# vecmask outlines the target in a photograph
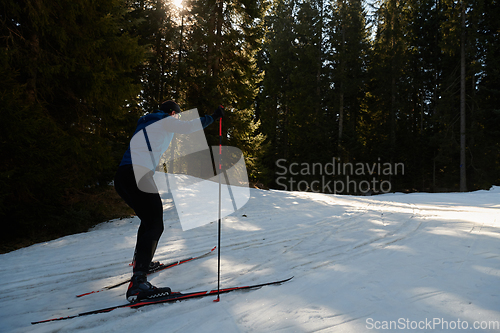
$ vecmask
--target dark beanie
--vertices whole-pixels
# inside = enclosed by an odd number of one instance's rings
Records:
[[[170,100],[163,102],[159,108],[159,110],[170,114],[173,110],[176,113],[180,113],[181,111],[180,107],[178,104],[171,100]]]

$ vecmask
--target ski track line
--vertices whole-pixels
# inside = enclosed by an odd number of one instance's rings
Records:
[[[352,215],[345,219],[331,221],[332,216],[318,219],[312,221],[312,224],[306,226],[304,229],[309,230],[306,234],[301,233],[299,237],[288,239],[283,239],[283,237],[277,237],[273,231],[272,235],[278,238],[270,241],[267,237],[264,242],[260,238],[247,240],[244,244],[240,243],[236,244],[226,244],[225,247],[232,248],[232,252],[240,250],[248,250],[254,248],[273,246],[293,242],[297,242],[290,247],[282,246],[282,251],[274,256],[269,258],[264,262],[260,262],[247,271],[241,274],[246,274],[253,271],[254,272],[259,268],[273,266],[275,265],[268,265],[276,260],[275,259],[285,253],[290,251],[295,247],[304,242],[306,238],[311,238],[318,235],[318,224],[332,223],[332,227],[326,235],[323,231],[320,235],[323,235],[323,240],[318,243],[321,244],[325,243],[329,238],[351,222],[352,220],[361,218],[367,211],[363,211],[356,216],[352,216]],[[330,251],[330,249],[326,249],[312,254],[317,254]],[[279,230],[286,233],[289,233],[289,228],[284,229],[282,228]],[[359,228],[357,227],[348,227],[349,230]],[[315,239],[310,239],[316,243],[317,243]],[[343,222],[340,224],[335,222]],[[240,247],[233,247],[237,245]],[[272,231],[266,231],[266,233]]]
[[[372,248],[367,248],[370,244],[381,243],[376,247],[381,248],[402,240],[406,238],[420,228],[421,222],[415,227],[410,225],[417,209],[414,205],[411,216],[406,218],[404,222],[396,225],[396,229],[387,231],[383,236],[377,237],[353,246],[351,245],[343,245],[332,247],[331,246],[323,247],[318,251],[307,253],[309,261],[292,266],[291,269],[301,267],[315,263],[314,257],[325,253],[332,252],[329,257],[339,257],[340,260],[347,260],[364,254],[372,251]],[[330,241],[337,233],[348,232],[362,228],[364,221],[359,221],[369,210],[370,203],[365,208],[363,213],[356,216],[352,216],[341,225],[344,226],[353,219],[355,223],[344,230],[339,226],[334,228],[326,233],[323,229],[320,237],[322,237],[320,241],[311,240],[318,244],[314,247],[317,248],[328,241],[328,245],[337,243],[336,240]],[[302,237],[302,240],[293,247],[306,241],[306,238],[313,238],[319,231],[312,231]],[[332,264],[338,260],[323,262],[319,266],[314,266],[313,269]],[[410,229],[401,235],[402,230],[409,228]],[[377,211],[381,209],[377,206]],[[379,242],[383,240],[388,240],[384,242]],[[311,248],[311,246],[306,246],[306,248]],[[384,218],[387,219],[387,213]],[[395,235],[399,237],[394,238]],[[361,251],[357,249],[362,249]]]
[[[414,295],[414,296],[409,297],[412,303],[418,302],[422,300],[445,294],[445,292],[443,291],[433,291],[431,292],[426,292]]]
[[[0,287],[0,300],[7,299],[16,299],[24,297],[19,292],[19,288],[25,290],[29,290],[45,286],[54,286],[68,279],[73,280],[75,284],[88,282],[88,277],[85,273],[92,269],[94,279],[91,282],[102,280],[114,279],[109,283],[110,285],[114,280],[118,281],[131,272],[129,264],[131,262],[126,260],[118,262],[110,260],[102,263],[103,264],[65,272],[58,270],[50,269],[56,273],[44,273],[28,278],[17,280],[13,283],[15,288],[11,284],[9,290],[4,290]],[[95,263],[95,256],[80,256],[82,262],[91,260]],[[64,262],[53,265],[60,265],[65,266]],[[110,254],[104,254],[101,256],[113,256]],[[75,260],[72,258],[69,262],[73,262]],[[155,258],[155,260],[163,260],[160,258]],[[178,241],[184,241],[180,237]],[[182,255],[178,254],[181,260]],[[121,271],[115,273],[118,269]]]
[[[308,252],[307,261],[295,265],[291,267],[292,270],[301,267],[312,265],[311,269],[313,270],[339,262],[344,262],[364,255],[370,253],[374,250],[384,248],[390,245],[403,240],[409,237],[417,231],[423,222],[414,220],[418,208],[412,204],[408,204],[413,207],[411,215],[402,222],[395,225],[395,229],[386,231],[384,235],[372,238],[363,242],[354,244],[350,243],[332,247],[326,246],[317,251],[312,252]],[[332,232],[327,235],[323,236],[323,242],[334,243],[338,243],[335,239],[329,240],[334,236]],[[329,253],[328,256],[331,260],[322,262],[318,265],[313,265],[318,263],[316,257],[324,258],[324,253]],[[361,228],[364,221],[360,221],[351,230]],[[314,248],[318,248],[322,243],[318,243]],[[305,248],[312,248],[309,246],[305,245]]]
[[[57,290],[57,285],[71,279],[75,285],[76,284],[84,285],[89,282],[87,274],[81,274],[90,271],[91,269],[93,278],[90,282],[93,283],[100,281],[107,281],[102,283],[103,285],[109,285],[121,281],[131,274],[131,268],[127,262],[121,262],[110,266],[114,267],[107,266],[89,267],[86,269],[81,269],[70,272],[65,272],[58,274],[49,274],[33,276],[32,278],[21,280],[17,280],[11,284],[9,284],[10,288],[7,290],[0,289],[0,300],[8,299],[13,300],[26,298],[30,290],[51,285],[51,289],[46,289],[47,293]],[[113,269],[120,269],[121,272],[113,273]],[[179,256],[178,261],[186,257]],[[20,290],[26,291],[26,293],[20,293]],[[128,272],[122,272],[126,270]]]
[[[360,316],[352,318],[346,319],[343,321],[339,323],[331,325],[325,325],[325,327],[313,330],[315,331],[313,332],[332,332],[332,329],[354,321],[356,321],[360,319],[368,317],[370,315],[363,315],[365,316]]]
[[[332,215],[327,217],[323,217],[309,221],[307,225],[300,225],[305,230],[309,230],[294,238],[288,238],[282,237],[290,234],[290,227],[287,227],[257,231],[252,235],[252,239],[248,239],[248,235],[243,235],[239,237],[232,237],[231,241],[237,241],[241,238],[245,240],[243,241],[231,244],[225,244],[224,246],[236,250],[254,247],[260,247],[260,245],[268,246],[278,244],[281,242],[293,240],[300,240],[308,237],[317,235],[319,226],[326,224],[331,224],[333,229],[329,232],[336,232],[340,230],[354,219],[359,218],[367,212],[365,211],[359,215],[343,218],[339,215],[337,219],[331,219],[338,216],[337,215]],[[278,240],[270,241],[270,235]],[[259,243],[252,247],[258,240]],[[358,227],[352,226],[353,229]],[[341,222],[341,224],[337,224],[337,222]],[[265,239],[265,243],[261,241]],[[239,248],[235,246],[240,246]]]

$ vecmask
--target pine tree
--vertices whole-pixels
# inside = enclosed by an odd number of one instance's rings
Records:
[[[292,73],[295,68],[294,61],[296,57],[293,45],[296,36],[295,27],[296,23],[295,14],[297,10],[296,0],[276,0],[266,18],[266,34],[262,51],[260,55],[260,68],[265,73],[258,99],[258,112],[259,118],[262,122],[262,131],[267,138],[269,149],[263,161],[268,173],[266,180],[271,186],[276,169],[276,161],[281,158],[289,160],[291,156],[290,151],[290,123],[292,104]]]
[[[141,83],[141,94],[140,96],[143,112],[149,112],[158,108],[163,101],[169,99],[173,99],[178,96],[177,78],[178,68],[180,61],[180,54],[179,45],[181,42],[181,38],[177,24],[181,19],[179,10],[169,1],[155,0],[145,0],[141,1],[127,0],[128,6],[130,10],[128,17],[131,23],[131,27],[139,37],[139,43],[147,48],[147,59],[137,71],[137,81]]]
[[[467,180],[468,186],[475,189],[479,188],[488,189],[491,185],[500,183],[500,160],[498,156],[500,149],[500,132],[497,125],[500,121],[500,90],[498,86],[500,79],[500,37],[498,33],[500,26],[500,12],[497,1],[478,0],[469,2],[469,8],[467,14],[467,20],[469,24],[467,49],[471,60],[466,62],[470,68],[466,88],[471,87],[466,108],[471,129],[467,132],[468,138],[468,162],[470,166],[468,170]]]
[[[259,50],[262,36],[262,19],[267,6],[267,1],[237,1],[206,0],[202,1],[187,1],[184,8],[185,24],[184,28],[182,74],[180,78],[179,98],[188,108],[197,107],[201,114],[211,114],[218,105],[224,105],[227,116],[223,119],[225,144],[240,148],[249,161],[255,160],[260,153],[263,137],[257,133],[259,123],[255,116],[254,100],[257,93],[257,85],[260,80],[255,60],[256,54]],[[218,144],[218,128],[207,128],[209,144]],[[250,174],[254,176],[258,173],[253,163],[249,163]]]
[[[368,37],[366,14],[362,6],[362,2],[357,0],[348,1],[344,0],[331,1],[331,9],[332,17],[328,26],[328,42],[331,56],[329,57],[331,70],[330,79],[334,86],[332,103],[338,115],[338,145],[337,156],[346,162],[356,155],[361,153],[359,143],[361,139],[358,128],[366,91],[368,58],[371,46]]]
[[[290,161],[319,161],[323,158],[326,136],[323,129],[324,121],[323,115],[325,86],[324,81],[324,38],[323,33],[324,19],[323,15],[324,9],[323,1],[312,0],[299,3],[297,9],[295,29],[295,37],[292,43],[292,50],[294,54],[291,62],[292,70],[290,74],[290,109],[288,134],[290,134],[289,149],[293,151]]]
[[[374,44],[374,53],[371,62],[370,74],[372,78],[370,97],[370,121],[378,124],[373,130],[369,143],[376,155],[372,155],[372,158],[380,157],[393,163],[396,159],[398,154],[398,139],[400,119],[405,119],[408,113],[407,96],[407,90],[411,85],[411,78],[405,73],[407,68],[409,44],[408,39],[404,38],[408,23],[404,14],[408,10],[407,3],[397,0],[386,0],[377,11],[378,24]]]
[[[34,222],[44,215],[60,216],[63,212],[71,209],[71,194],[101,184],[105,184],[112,179],[117,163],[113,148],[123,135],[121,126],[126,122],[140,87],[132,82],[131,73],[143,58],[143,50],[126,30],[127,23],[123,20],[126,10],[118,0],[92,1],[67,1],[63,0],[48,2],[24,0],[3,2],[0,10],[2,17],[1,33],[4,37],[1,47],[1,72],[6,74],[0,113],[2,128],[0,140],[5,157],[0,171],[5,192],[1,204],[3,220],[7,217],[17,233],[39,232],[43,230],[59,230],[64,224],[58,224],[59,219],[49,217],[45,224]],[[65,226],[71,228],[77,221]]]

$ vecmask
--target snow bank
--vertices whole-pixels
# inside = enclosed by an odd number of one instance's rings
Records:
[[[106,222],[86,233],[69,236],[1,255],[0,332],[319,332],[367,332],[393,330],[436,332],[455,331],[459,328],[491,333],[500,329],[499,279],[500,275],[500,187],[494,187],[488,191],[434,194],[422,193],[361,197],[294,192],[251,190],[249,202],[238,212],[224,219],[222,231],[222,286],[244,285],[295,276],[293,280],[283,285],[221,295],[221,302],[215,303],[209,298],[146,307],[137,310],[125,309],[63,321],[34,325],[29,322],[55,317],[66,316],[126,302],[124,296],[126,286],[80,298],[74,295],[97,289],[130,276],[130,263],[139,221],[135,218]],[[217,226],[213,224],[183,232],[169,200],[165,198],[165,229],[155,259],[167,262],[206,252],[217,244]],[[215,289],[217,284],[217,258],[215,254],[206,258],[179,266],[154,275],[151,283],[181,291]]]

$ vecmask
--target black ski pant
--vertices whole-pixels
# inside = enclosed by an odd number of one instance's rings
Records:
[[[135,259],[134,272],[147,272],[155,252],[160,237],[164,230],[163,221],[163,209],[162,202],[155,184],[152,177],[153,172],[145,176],[141,181],[148,182],[149,188],[153,188],[155,193],[149,193],[141,191],[137,185],[132,165],[125,165],[119,167],[115,177],[114,184],[116,191],[135,212],[141,221],[138,232],[134,258]]]

